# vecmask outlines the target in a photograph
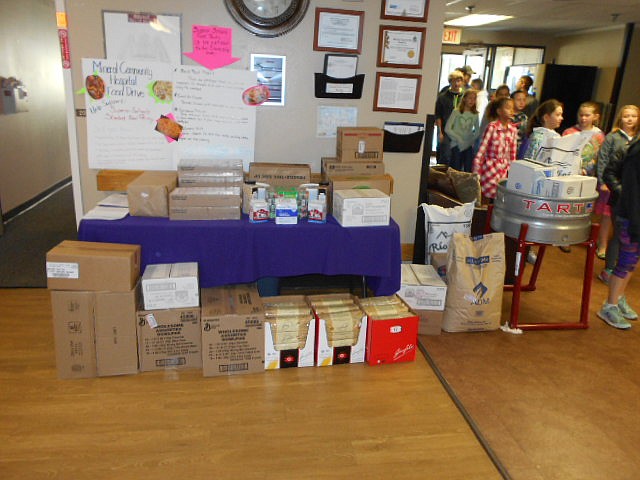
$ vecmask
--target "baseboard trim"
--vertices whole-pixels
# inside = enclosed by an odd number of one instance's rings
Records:
[[[5,223],[22,214],[61,188],[71,183],[71,177],[68,177],[50,187],[26,202],[2,214],[2,221]]]

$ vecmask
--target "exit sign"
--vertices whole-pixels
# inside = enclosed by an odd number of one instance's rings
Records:
[[[442,41],[443,44],[460,44],[461,40],[462,29],[456,28],[444,27]]]

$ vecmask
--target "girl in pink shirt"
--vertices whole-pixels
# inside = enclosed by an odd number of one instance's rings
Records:
[[[495,99],[488,107],[490,115],[497,119],[489,124],[486,129],[481,143],[473,162],[473,172],[479,173],[482,195],[491,201],[495,198],[499,181],[507,177],[508,170],[512,162],[516,160],[517,144],[517,127],[510,122],[513,115],[514,105],[510,97]]]

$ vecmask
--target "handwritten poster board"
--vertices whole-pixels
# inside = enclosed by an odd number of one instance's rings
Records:
[[[186,66],[108,59],[82,59],[86,101],[89,168],[99,169],[174,170],[181,158],[241,158],[246,170],[254,155],[256,107],[243,103],[243,91],[257,83],[256,73],[244,70],[221,69],[213,71],[197,66]],[[167,124],[178,129],[173,138],[166,128],[158,128]]]

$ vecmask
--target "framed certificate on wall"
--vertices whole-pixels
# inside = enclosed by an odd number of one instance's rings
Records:
[[[378,72],[376,76],[376,80],[373,111],[385,111],[409,113],[417,113],[418,109],[420,89],[422,75],[407,74],[385,73]]]
[[[424,45],[426,30],[424,27],[412,27],[381,25],[379,29],[379,38],[377,64],[378,67],[390,67],[413,68],[418,69],[422,68]]]
[[[402,20],[407,21],[426,22],[428,13],[428,0],[382,0],[381,15],[381,19]]]
[[[364,11],[358,11],[322,8],[316,8],[314,39],[314,45],[313,49],[317,51],[326,51],[344,53],[361,53],[364,18]]]

